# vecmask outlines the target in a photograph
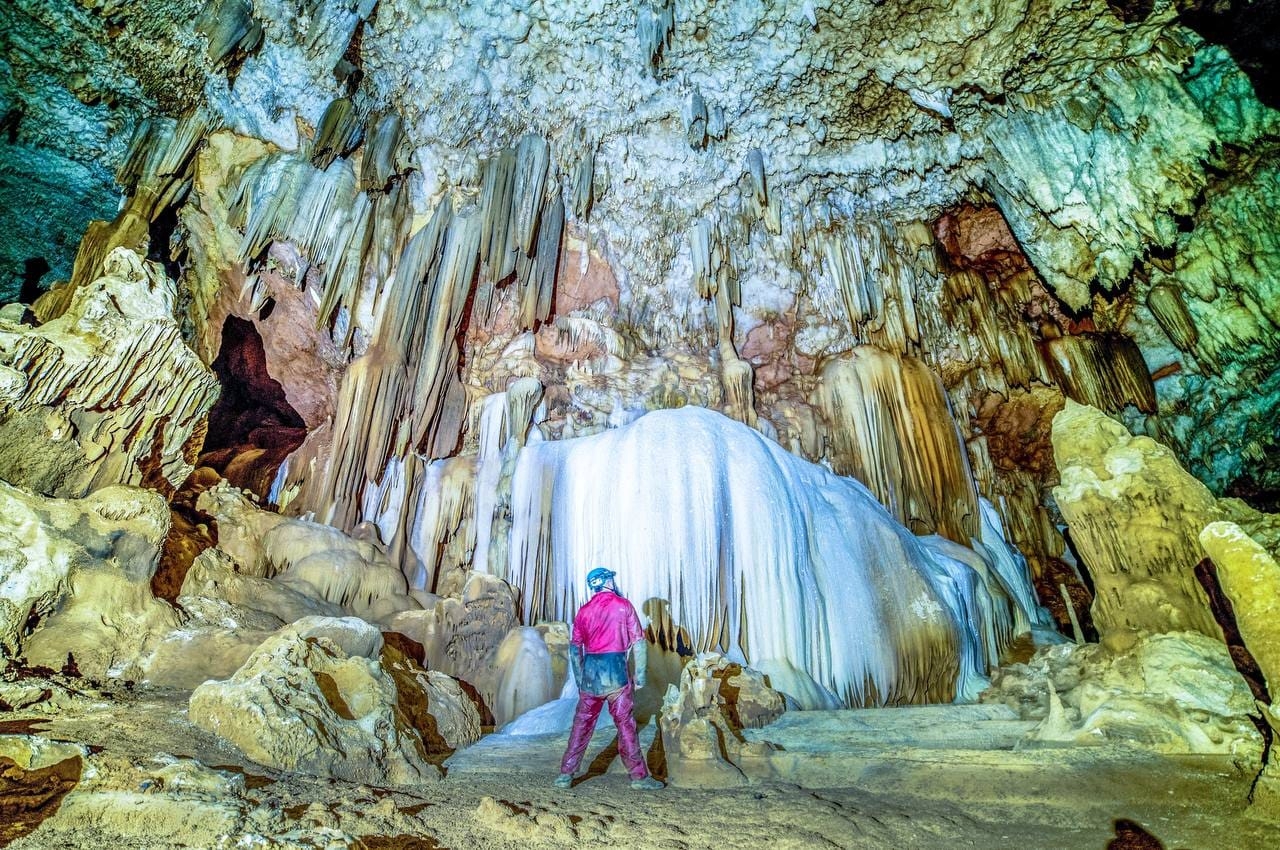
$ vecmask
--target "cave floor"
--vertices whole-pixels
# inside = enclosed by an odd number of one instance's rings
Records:
[[[551,787],[565,736],[490,736],[450,761],[443,781],[400,791],[285,774],[259,767],[185,720],[186,694],[100,690],[0,716],[0,734],[24,733],[83,744],[90,750],[74,789],[0,833],[0,845],[20,850],[39,848],[293,847],[438,848],[713,848],[759,846],[775,848],[1133,848],[1261,848],[1277,846],[1280,825],[1245,803],[1253,774],[1223,757],[1170,757],[1098,747],[1010,750],[997,737],[985,751],[955,746],[956,729],[981,727],[963,708],[949,721],[947,707],[898,717],[829,712],[774,736],[791,746],[770,769],[773,777],[728,790],[667,789],[649,793],[632,791],[612,754],[613,729],[601,726],[587,755],[591,770],[568,791]],[[642,738],[649,745],[655,735],[651,723]],[[914,725],[918,741],[901,738]]]

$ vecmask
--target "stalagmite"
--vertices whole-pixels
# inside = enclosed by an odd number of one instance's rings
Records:
[[[1210,611],[1207,598],[1192,570],[1205,555],[1197,539],[1200,530],[1221,515],[1208,488],[1184,471],[1166,448],[1147,437],[1131,436],[1125,428],[1095,409],[1070,402],[1053,420],[1053,444],[1062,482],[1052,492],[1069,527],[1072,541],[1092,576],[1096,592],[1092,611],[1093,621],[1104,638],[1111,634],[1192,630],[1221,640],[1221,631]]]
[[[1280,687],[1280,567],[1272,556],[1236,524],[1228,522],[1213,522],[1203,528],[1198,538],[1208,555],[1213,560],[1222,589],[1229,599],[1241,636],[1265,677],[1273,702]]]
[[[513,487],[514,524],[509,577],[522,589],[525,618],[568,619],[584,599],[584,572],[602,563],[617,571],[622,590],[640,606],[665,608],[673,622],[687,631],[692,649],[717,648],[766,672],[790,669],[792,678],[853,705],[950,700],[985,674],[987,640],[971,643],[976,575],[962,565],[942,562],[884,511],[862,485],[795,458],[760,435],[710,411],[684,408],[647,414],[628,427],[587,438],[529,445],[521,454]]]

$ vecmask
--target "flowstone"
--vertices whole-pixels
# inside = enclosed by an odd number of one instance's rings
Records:
[[[1006,593],[994,565],[978,570],[902,527],[862,484],[795,457],[757,431],[708,410],[689,407],[648,413],[626,427],[587,437],[530,444],[521,451],[512,487],[513,523],[508,578],[521,588],[525,620],[569,620],[585,599],[585,572],[600,563],[617,572],[625,594],[646,609],[659,609],[688,648],[714,651],[786,679],[787,693],[811,706],[947,701],[978,691],[997,648],[1009,640],[1010,623],[1037,621],[1034,611],[1014,617],[1011,609],[1032,593]],[[999,605],[1007,609],[1002,617],[988,616]],[[987,556],[966,550],[978,563]]]
[[[215,376],[185,344],[175,316],[176,288],[157,265],[122,247],[107,254],[99,277],[74,291],[67,312],[37,328],[0,323],[0,479],[52,496],[79,497],[111,483],[174,489],[188,477],[202,435],[201,422],[220,392]]]

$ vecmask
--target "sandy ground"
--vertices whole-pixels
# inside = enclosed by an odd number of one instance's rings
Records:
[[[671,788],[655,792],[633,792],[611,756],[609,731],[598,732],[589,755],[592,771],[567,791],[551,787],[563,738],[504,741],[461,761],[439,782],[411,789],[393,790],[279,774],[254,765],[185,720],[185,694],[97,692],[68,704],[55,716],[18,712],[0,715],[0,733],[29,733],[90,746],[80,781],[39,824],[0,829],[0,845],[22,850],[77,848],[257,847],[480,848],[535,850],[558,847],[693,848],[1045,848],[1280,848],[1280,827],[1245,802],[1252,775],[1221,758],[1177,759],[1085,748],[1000,754],[949,762],[945,751],[920,758],[909,749],[887,744],[883,752],[826,752],[823,769],[798,775],[831,777],[848,766],[848,784],[819,788],[769,780],[725,792]]]

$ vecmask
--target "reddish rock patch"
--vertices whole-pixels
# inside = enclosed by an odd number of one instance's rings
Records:
[[[988,393],[978,403],[972,424],[986,437],[988,452],[994,466],[1003,471],[1026,470],[1040,476],[1056,476],[1051,439],[1051,428],[1054,415],[1063,408],[1065,403],[1062,393],[1056,389],[1038,387],[1030,392],[1012,391],[1007,397],[995,392]]]
[[[1027,267],[1026,258],[998,208],[994,206],[976,206],[965,204],[940,216],[934,226],[935,235],[952,263],[960,268],[992,273],[1002,277]]]
[[[66,794],[79,783],[83,767],[82,759],[76,756],[46,767],[34,770],[25,770],[10,758],[0,757],[0,848],[32,833],[42,822],[55,814]]]
[[[608,300],[613,308],[617,307],[620,294],[620,288],[616,277],[608,262],[590,249],[587,243],[578,238],[566,237],[557,281],[553,308],[555,315],[566,315],[575,310],[583,309],[602,299]],[[585,272],[582,265],[584,253],[587,259]]]

